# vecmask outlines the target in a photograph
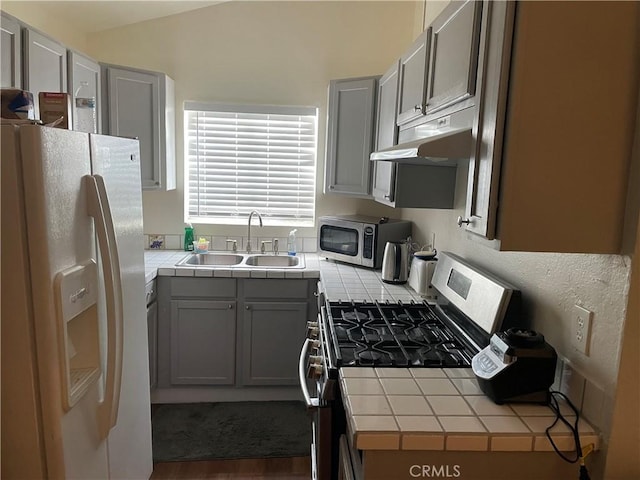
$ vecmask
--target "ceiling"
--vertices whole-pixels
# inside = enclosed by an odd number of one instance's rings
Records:
[[[176,14],[217,4],[229,0],[208,1],[204,0],[193,1],[189,0],[181,1],[136,0],[138,1],[30,1],[28,6],[40,9],[43,14],[50,14],[55,17],[62,16],[84,33],[91,33]]]

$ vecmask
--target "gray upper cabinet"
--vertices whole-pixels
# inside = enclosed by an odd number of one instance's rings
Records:
[[[370,197],[371,179],[371,167],[369,157],[373,147],[373,130],[375,111],[376,83],[379,76],[353,79],[336,80],[330,81],[329,92],[327,139],[325,170],[325,193],[333,193],[361,197]]]
[[[378,81],[375,151],[394,146],[397,142],[398,129],[396,125],[396,113],[398,98],[399,62],[393,65]],[[394,201],[396,164],[391,162],[373,162],[374,170],[372,192],[373,197],[377,201],[390,204]]]
[[[100,65],[95,61],[77,52],[69,50],[68,55],[68,73],[69,91],[71,95],[73,118],[73,129],[90,133],[101,133],[101,80]]]
[[[429,165],[414,165],[383,161],[370,162],[374,165],[373,185],[372,192],[375,201],[396,208],[453,208],[456,173],[456,167],[444,167]],[[400,61],[391,67],[381,78],[378,84],[376,129],[375,149],[379,150],[397,145],[398,137],[398,128],[395,121],[398,98],[399,70]]]
[[[640,7],[637,2],[580,2],[491,2],[484,7],[489,12],[485,37],[487,44],[480,75],[478,115],[474,131],[478,141],[470,163],[467,192],[466,218],[461,218],[465,229],[492,241],[494,247],[507,251],[590,253],[622,253],[623,244],[630,162],[635,137],[637,143],[638,71]],[[606,101],[598,103],[597,113],[589,100],[595,91],[607,91]],[[571,32],[571,41],[567,41],[567,32]]]
[[[1,34],[0,41],[0,52],[1,88],[22,88],[22,46],[21,27],[19,22],[15,19],[2,12],[0,30]]]
[[[23,28],[24,54],[24,68],[23,88],[33,93],[36,110],[36,117],[39,118],[38,96],[39,92],[68,92],[67,75],[67,51],[65,46],[46,36],[30,28]]]
[[[419,118],[425,114],[426,104],[426,95],[429,61],[431,38],[431,28],[428,28],[417,38],[405,54],[401,57],[399,65],[399,86],[397,116],[397,125],[403,125],[412,120]]]
[[[432,22],[431,61],[429,85],[427,90],[426,109],[427,115],[431,114],[473,97],[475,93],[483,2],[475,1],[453,2]],[[462,105],[462,109],[471,105]]]
[[[106,94],[108,108],[104,115],[103,132],[112,135],[138,138],[140,142],[142,185],[143,189],[156,190],[171,190],[176,188],[175,165],[175,97],[173,80],[164,73],[154,72],[112,65],[103,65],[103,90]]]

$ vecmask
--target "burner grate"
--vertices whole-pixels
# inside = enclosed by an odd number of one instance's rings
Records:
[[[354,303],[330,303],[330,316],[331,328],[337,349],[338,366],[398,366],[447,367],[470,366],[472,354],[462,341],[458,339],[427,303],[394,304],[386,303]]]

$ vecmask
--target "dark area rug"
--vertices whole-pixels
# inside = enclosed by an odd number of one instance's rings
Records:
[[[152,405],[152,426],[153,462],[186,461],[221,459],[288,457],[306,456],[310,454],[311,434],[311,419],[303,402],[293,401],[271,401],[267,402],[237,402]]]

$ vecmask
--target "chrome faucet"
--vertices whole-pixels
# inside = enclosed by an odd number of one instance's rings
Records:
[[[246,251],[249,255],[252,251],[251,240],[251,221],[254,214],[258,215],[260,227],[264,226],[263,225],[262,218],[259,212],[258,212],[254,210],[249,214],[248,223],[248,229],[247,242]]]

